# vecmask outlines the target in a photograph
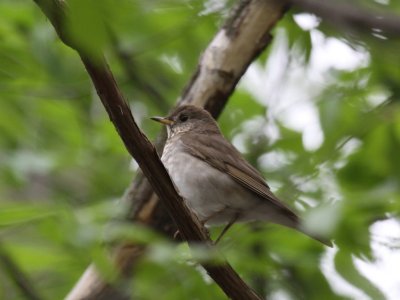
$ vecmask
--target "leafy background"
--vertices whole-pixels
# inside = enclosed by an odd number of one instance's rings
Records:
[[[342,24],[330,25],[311,15],[293,11],[288,12],[275,30],[273,45],[252,65],[229,102],[219,122],[224,133],[267,178],[273,190],[303,214],[308,228],[335,238],[335,249],[328,250],[299,233],[274,225],[235,225],[220,246],[230,262],[255,289],[273,299],[395,299],[400,283],[386,268],[399,269],[400,147],[400,72],[399,39],[388,38],[378,32],[358,32]],[[114,281],[116,274],[107,258],[109,248],[122,239],[151,244],[149,250],[141,261],[130,284],[132,295],[139,299],[165,299],[224,299],[224,294],[193,264],[193,256],[203,260],[208,254],[201,251],[191,254],[185,245],[174,245],[150,230],[117,220],[125,211],[119,201],[137,170],[107,117],[76,53],[60,42],[50,24],[31,0],[3,0],[0,5],[0,253],[9,257],[23,270],[44,299],[59,299],[65,296],[89,264],[94,261],[107,280]],[[117,1],[70,1],[72,16],[67,30],[92,56],[103,50],[141,128],[153,140],[160,128],[149,120],[149,116],[166,114],[173,105],[194,70],[199,57],[227,15],[234,1]],[[4,266],[0,270],[0,299],[24,299]],[[400,13],[400,6],[396,1],[357,1],[366,7]]]

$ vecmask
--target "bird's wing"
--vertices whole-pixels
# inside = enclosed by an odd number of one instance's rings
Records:
[[[234,180],[246,188],[267,201],[276,208],[292,222],[282,222],[281,224],[295,228],[328,246],[332,248],[332,244],[330,240],[308,232],[299,226],[301,221],[298,216],[286,205],[274,195],[258,171],[245,160],[241,155],[223,136],[214,134],[207,135],[205,134],[196,134],[194,137],[192,132],[191,137],[197,140],[195,149],[184,134],[181,138],[187,152],[196,157],[205,161],[211,166],[219,170],[228,174]]]
[[[269,187],[257,170],[246,161],[236,149],[236,148],[227,141],[223,136],[214,134],[209,135],[203,134],[198,134],[194,137],[192,132],[189,139],[196,138],[196,148],[190,142],[187,135],[183,135],[181,138],[187,152],[194,156],[207,162],[208,164],[217,169],[228,174],[233,179],[244,187],[255,193],[262,198],[268,201],[279,209],[285,214],[298,224],[298,216],[287,206],[276,197],[271,191]]]

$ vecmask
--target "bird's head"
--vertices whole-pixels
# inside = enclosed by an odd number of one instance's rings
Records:
[[[177,108],[167,117],[152,117],[151,119],[161,123],[167,126],[168,138],[175,135],[189,132],[200,133],[207,133],[211,134],[216,133],[220,133],[219,127],[216,122],[211,115],[207,111],[202,108],[191,105],[184,105]]]

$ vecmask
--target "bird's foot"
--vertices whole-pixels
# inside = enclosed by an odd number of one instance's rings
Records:
[[[240,215],[239,213],[236,213],[226,226],[224,228],[217,238],[213,243],[215,245],[219,244],[218,243],[225,234],[229,229],[238,219]]]

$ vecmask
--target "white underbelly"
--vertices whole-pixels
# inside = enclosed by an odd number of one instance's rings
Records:
[[[166,167],[181,196],[185,198],[187,204],[197,215],[201,221],[206,221],[206,225],[216,225],[226,223],[230,221],[237,215],[239,216],[239,221],[246,221],[258,219],[266,219],[265,211],[259,216],[253,215],[261,212],[259,207],[262,203],[259,198],[236,182],[228,175],[212,167],[205,162],[190,155],[182,151],[176,151],[171,155],[167,156],[163,155],[162,160]],[[248,214],[249,209],[254,212]]]

